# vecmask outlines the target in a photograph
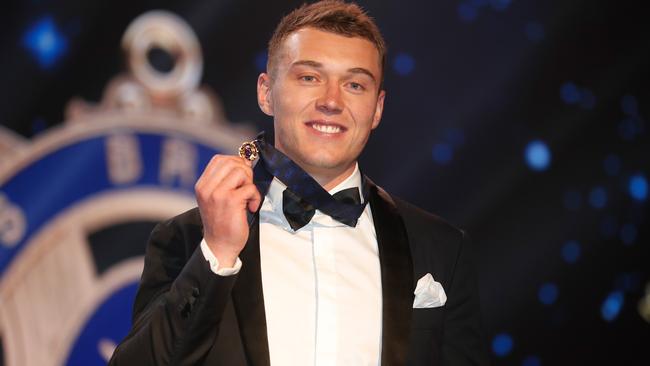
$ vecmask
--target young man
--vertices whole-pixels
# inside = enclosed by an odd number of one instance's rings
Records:
[[[255,168],[246,157],[214,156],[195,185],[198,207],[155,227],[148,245],[143,276],[134,307],[134,327],[110,360],[112,365],[381,365],[463,365],[486,363],[481,339],[477,287],[464,233],[435,217],[391,196],[360,174],[356,161],[372,131],[380,123],[385,95],[382,84],[386,45],[373,21],[356,5],[335,1],[325,1],[301,7],[282,19],[269,44],[268,73],[260,74],[257,87],[259,107],[274,120],[275,139],[265,136],[255,143],[261,157]]]

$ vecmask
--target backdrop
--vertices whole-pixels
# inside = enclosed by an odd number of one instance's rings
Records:
[[[495,365],[649,364],[650,330],[650,238],[648,212],[648,179],[650,175],[650,142],[647,123],[649,102],[650,36],[647,18],[636,1],[552,0],[455,0],[423,1],[360,1],[376,20],[384,34],[389,48],[385,87],[387,93],[384,116],[360,160],[362,170],[389,191],[468,230],[475,244],[486,343]],[[76,97],[98,103],[108,82],[126,69],[120,41],[130,21],[150,9],[168,9],[183,18],[195,32],[203,52],[204,67],[201,81],[219,95],[227,121],[257,130],[272,128],[271,120],[259,110],[255,96],[256,78],[265,65],[265,45],[280,17],[302,2],[284,0],[100,1],[36,0],[4,3],[0,18],[0,121],[15,142],[28,143],[61,127],[69,101]],[[75,167],[73,158],[63,165],[52,162],[18,188],[11,185],[13,172],[0,179],[0,214],[9,217],[12,203],[32,194],[34,180],[47,180],[50,168],[80,184],[90,179],[88,167]],[[93,231],[89,242],[105,240],[92,248],[98,258],[111,257],[111,241],[123,239],[113,225],[112,232]],[[130,239],[136,248],[122,257],[141,255],[147,232],[158,217],[129,223],[129,230],[145,233]],[[7,327],[1,329],[0,366],[9,355]],[[161,68],[169,67],[172,58],[154,54],[149,57]],[[0,225],[5,247],[10,249],[10,230]],[[7,142],[4,159],[20,150]],[[62,359],[69,364],[84,364],[69,353]],[[174,184],[191,197],[191,184]],[[1,264],[8,267],[12,257],[5,253]],[[213,150],[204,147],[199,163]],[[83,343],[82,332],[72,338]],[[95,353],[102,345],[88,345]]]

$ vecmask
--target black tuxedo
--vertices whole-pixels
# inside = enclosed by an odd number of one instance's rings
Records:
[[[259,224],[257,215],[253,215],[248,242],[240,255],[243,265],[238,275],[224,277],[213,274],[199,247],[202,236],[202,226],[199,211],[195,208],[157,226],[152,233],[147,247],[144,270],[134,306],[133,328],[114,353],[110,365],[270,365],[261,277],[259,242]],[[370,205],[377,236],[380,261],[383,304],[381,365],[482,365],[487,363],[480,328],[479,303],[474,268],[465,234],[438,218],[391,196],[368,180]],[[414,291],[418,279],[430,272],[445,289],[448,299],[444,306],[430,309],[413,309]]]

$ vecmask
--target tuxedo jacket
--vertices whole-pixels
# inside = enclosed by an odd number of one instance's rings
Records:
[[[195,208],[156,226],[147,245],[144,269],[134,305],[132,329],[113,354],[110,365],[189,365],[270,366],[260,262],[258,214],[251,215],[249,240],[239,256],[243,264],[238,274],[231,276],[218,276],[212,272],[201,251],[202,225],[199,210]],[[368,198],[376,231],[380,264],[383,302],[381,352],[381,365],[483,365],[488,362],[480,329],[479,302],[475,271],[466,234],[442,220],[388,194],[369,180]],[[428,273],[442,285],[447,296],[446,305],[435,308],[413,308],[414,290],[418,279]]]

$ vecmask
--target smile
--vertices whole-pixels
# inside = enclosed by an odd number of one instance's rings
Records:
[[[310,122],[306,124],[308,125],[315,130],[319,131],[319,132],[327,134],[334,134],[343,132],[347,129],[341,126],[336,124],[316,122]]]

